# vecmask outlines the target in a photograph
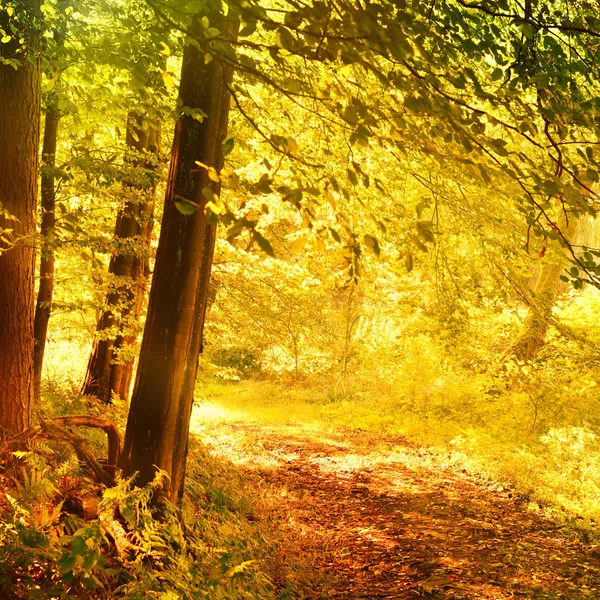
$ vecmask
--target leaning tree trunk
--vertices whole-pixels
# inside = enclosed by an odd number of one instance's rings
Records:
[[[153,480],[158,468],[167,473],[168,479],[157,498],[158,503],[165,499],[175,502],[179,500],[183,491],[189,425],[206,309],[216,230],[216,226],[208,222],[205,214],[206,188],[218,194],[220,185],[210,180],[205,169],[199,167],[196,161],[220,171],[223,165],[223,142],[226,136],[229,108],[227,83],[231,76],[231,69],[215,58],[206,65],[203,52],[190,43],[185,49],[182,66],[180,96],[184,106],[201,110],[206,116],[201,122],[189,115],[181,116],[176,124],[162,225],[135,385],[127,425],[122,460],[125,477],[137,473],[136,485],[144,485]],[[224,35],[232,35],[238,24],[221,22],[217,26]],[[193,214],[182,214],[178,207],[198,207]]]
[[[55,226],[55,214],[56,194],[54,173],[56,154],[58,129],[60,114],[58,107],[58,98],[55,93],[50,100],[46,110],[42,155],[44,171],[41,178],[41,223],[40,232],[42,236],[39,282],[39,287],[35,309],[34,326],[35,347],[34,354],[34,392],[36,400],[40,397],[42,371],[54,286],[55,257],[50,236]]]
[[[126,141],[127,148],[136,154],[132,164],[135,173],[125,185],[128,194],[136,194],[136,198],[128,200],[117,215],[114,236],[116,248],[109,265],[109,276],[114,280],[106,299],[106,308],[102,313],[97,325],[97,334],[94,340],[82,391],[86,395],[94,395],[104,402],[110,403],[113,391],[124,399],[128,399],[134,358],[126,355],[127,350],[136,342],[135,327],[141,314],[149,271],[148,256],[152,232],[155,191],[155,179],[151,173],[156,167],[155,162],[141,155],[150,153],[157,155],[159,144],[159,133],[157,127],[150,125],[144,129],[142,115],[129,114]]]
[[[505,357],[514,357],[522,361],[532,360],[544,344],[547,331],[552,318],[553,310],[560,286],[560,277],[567,262],[564,249],[557,245],[553,252],[549,253],[542,267],[530,301],[526,317],[516,338],[504,354]],[[573,241],[580,220],[571,212],[567,221],[565,214],[561,213],[557,226],[568,242]]]
[[[14,62],[17,68],[0,61],[0,437],[20,432],[31,425],[33,410],[33,373],[34,341],[33,324],[35,257],[35,220],[37,189],[40,113],[40,75],[35,56],[35,36],[32,31],[21,31],[8,42],[0,45],[0,57]],[[19,13],[30,13],[22,20],[28,23],[32,15],[39,14],[40,0],[17,1],[15,11]],[[19,48],[19,34],[30,44],[25,56],[16,52]],[[0,9],[0,26],[7,31],[8,13]]]

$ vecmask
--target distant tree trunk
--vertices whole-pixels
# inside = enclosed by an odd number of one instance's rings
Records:
[[[561,282],[560,278],[567,261],[564,249],[556,244],[555,252],[549,252],[542,267],[530,301],[526,317],[519,333],[504,355],[506,357],[512,356],[520,360],[525,361],[533,359],[543,345],[550,322]],[[567,222],[565,214],[561,213],[557,226],[569,242],[573,241],[579,222],[578,218],[571,213]]]
[[[226,84],[231,79],[231,69],[215,58],[206,65],[204,52],[190,43],[184,51],[180,89],[180,97],[184,106],[200,110],[207,115],[201,122],[189,115],[181,116],[176,124],[161,232],[135,386],[128,419],[121,465],[127,477],[137,472],[136,484],[144,485],[153,480],[157,469],[165,470],[169,479],[156,499],[158,504],[164,499],[177,502],[183,492],[189,426],[206,310],[216,231],[216,226],[207,222],[204,208],[207,201],[203,191],[206,187],[218,194],[220,185],[209,179],[206,170],[198,166],[196,160],[220,171],[223,165],[223,142],[226,136],[229,108],[229,97]],[[221,30],[224,36],[234,35],[238,24],[210,18],[211,24]],[[186,199],[198,206],[193,214],[183,215],[175,205]],[[200,30],[196,21],[190,33]]]
[[[126,141],[127,148],[136,153],[132,163],[136,174],[124,185],[130,194],[136,193],[137,197],[126,201],[123,208],[118,212],[115,228],[114,237],[117,247],[110,261],[109,272],[114,281],[106,299],[106,308],[102,313],[97,325],[97,335],[94,341],[82,390],[85,395],[94,395],[104,402],[109,403],[114,392],[124,399],[128,399],[134,358],[125,356],[119,357],[119,350],[123,352],[135,342],[137,335],[133,333],[122,333],[125,329],[133,332],[141,314],[149,271],[148,256],[152,232],[155,191],[155,179],[148,176],[148,171],[155,169],[153,162],[141,157],[145,153],[157,154],[159,146],[159,129],[151,125],[144,130],[142,115],[129,114]]]
[[[58,128],[60,116],[57,95],[53,95],[46,110],[44,134],[42,150],[42,159],[45,170],[41,178],[41,225],[40,229],[42,240],[40,266],[40,281],[35,311],[34,326],[35,347],[34,354],[34,391],[36,401],[39,400],[43,362],[53,295],[55,262],[54,251],[48,237],[52,234],[55,224],[55,204],[56,196],[54,171],[56,155]]]
[[[0,45],[0,56],[5,59],[19,61],[18,68],[0,62],[0,330],[0,437],[20,432],[31,425],[34,405],[33,386],[34,331],[33,326],[35,255],[35,219],[37,192],[40,110],[40,72],[34,59],[35,35],[29,31],[19,32],[30,46],[26,56],[16,53],[19,48],[19,35],[14,35],[11,41]],[[40,0],[23,0],[16,3],[16,11],[39,15]],[[0,25],[6,30],[7,11],[0,13]]]

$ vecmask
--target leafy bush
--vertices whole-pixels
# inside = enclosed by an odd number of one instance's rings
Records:
[[[294,544],[276,527],[279,517],[273,504],[259,493],[252,479],[231,465],[213,458],[195,441],[191,440],[186,497],[182,512],[167,506],[160,520],[154,516],[151,500],[162,475],[146,488],[132,488],[131,481],[119,479],[114,487],[103,490],[97,504],[96,514],[90,518],[71,513],[73,501],[94,493],[94,486],[78,478],[78,464],[72,461],[57,469],[51,469],[37,453],[19,453],[17,458],[25,464],[20,476],[11,481],[3,478],[0,499],[0,597],[19,599],[83,598],[156,599],[217,599],[284,598],[295,594],[300,566],[281,557],[294,554],[290,547]]]
[[[262,356],[260,351],[238,347],[227,347],[225,348],[217,348],[211,351],[209,357],[210,361],[215,365],[225,369],[225,373],[229,372],[230,374],[224,376],[221,370],[216,373],[225,379],[232,379],[236,376],[239,378],[247,378],[260,372],[262,364]]]

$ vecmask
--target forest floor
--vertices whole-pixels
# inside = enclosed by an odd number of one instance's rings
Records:
[[[511,598],[538,599],[600,599],[600,546],[584,533],[546,516],[539,506],[499,484],[465,472],[438,453],[413,445],[402,438],[376,438],[372,434],[350,433],[325,433],[301,427],[267,425],[207,415],[201,407],[193,416],[193,429],[212,452],[256,473],[266,494],[275,495],[296,538],[302,541],[300,550],[320,575],[318,584],[305,592],[308,599],[460,599],[503,600]]]

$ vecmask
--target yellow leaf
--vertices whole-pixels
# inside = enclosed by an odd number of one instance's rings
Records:
[[[303,236],[296,239],[291,243],[289,249],[291,254],[297,254],[301,252],[305,247],[307,243],[307,238]]]
[[[333,194],[329,189],[326,194],[326,198],[334,210],[334,211],[337,210],[337,204],[335,198]]]
[[[221,182],[221,178],[218,173],[214,167],[211,167],[199,161],[195,161],[195,163],[199,166],[204,169],[206,169],[209,179],[217,183]]]
[[[160,51],[163,55],[168,56],[172,55],[169,47],[166,43],[161,41],[160,43],[162,47],[161,51]]]
[[[209,210],[214,214],[219,215],[217,214],[221,214],[225,211],[223,207],[218,205],[211,201],[210,201],[206,203],[205,207],[205,211]]]
[[[168,89],[171,89],[175,87],[175,84],[173,76],[167,71],[164,71],[162,75],[163,81],[165,85]]]

